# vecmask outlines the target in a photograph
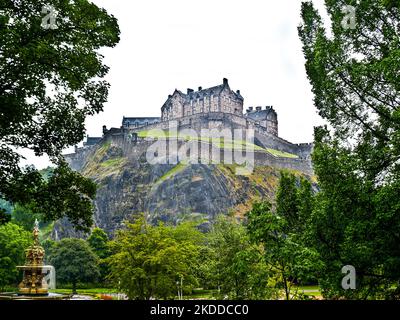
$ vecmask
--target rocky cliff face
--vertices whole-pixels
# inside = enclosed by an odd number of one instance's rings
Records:
[[[279,169],[268,166],[257,166],[252,174],[245,176],[235,174],[236,165],[223,165],[183,164],[171,165],[167,164],[151,165],[146,161],[144,150],[136,147],[130,147],[114,142],[106,142],[92,150],[80,170],[82,174],[93,179],[98,185],[98,190],[95,202],[95,224],[105,230],[111,235],[122,226],[123,221],[140,213],[145,213],[150,222],[162,221],[175,223],[185,219],[197,219],[202,221],[203,227],[207,228],[208,223],[218,214],[232,213],[241,218],[251,206],[252,202],[264,198],[273,200],[278,183],[279,175]],[[59,237],[75,235],[73,229],[65,222],[57,223],[56,230]],[[296,175],[304,175],[299,172],[293,171]]]

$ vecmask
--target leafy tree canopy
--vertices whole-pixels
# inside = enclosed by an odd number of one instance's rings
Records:
[[[297,180],[294,175],[282,172],[277,193],[276,205],[276,209],[273,211],[271,204],[266,201],[255,203],[252,208],[247,214],[248,220],[247,229],[251,240],[262,245],[264,249],[264,261],[274,272],[276,280],[276,287],[284,289],[286,300],[302,297],[297,291],[295,284],[304,284],[314,278],[318,269],[319,259],[318,253],[314,249],[308,245],[308,233],[305,231],[312,213],[313,205],[313,196],[311,185],[308,181],[302,179],[297,188]]]
[[[215,287],[219,288],[220,295],[229,299],[260,299],[271,298],[275,292],[271,288],[269,281],[271,276],[269,270],[263,260],[263,255],[260,247],[251,243],[245,227],[233,217],[227,216],[219,216],[213,226],[208,238],[207,244],[210,249],[209,253],[210,255],[204,262],[210,270],[209,274],[214,278]]]
[[[67,216],[78,228],[87,230],[91,223],[92,208],[91,201],[95,194],[95,185],[75,172],[71,171],[61,156],[62,150],[83,140],[85,132],[84,122],[86,117],[101,112],[107,99],[109,84],[102,79],[106,74],[109,68],[102,63],[103,57],[97,50],[103,47],[113,47],[119,42],[119,31],[117,20],[103,9],[86,0],[30,0],[24,1],[0,0],[0,196],[13,203],[32,204],[36,211],[45,213],[45,219],[52,220]],[[30,149],[38,156],[47,155],[57,167],[47,181],[32,167],[22,169],[19,165],[22,156],[18,151],[22,149]],[[57,29],[42,27],[43,18],[48,24],[42,11],[43,7],[52,8],[49,12],[57,15],[55,21]]]
[[[0,226],[0,291],[5,286],[11,284],[15,286],[17,284],[20,273],[15,266],[19,265],[23,265],[25,261],[25,250],[29,247],[32,242],[32,237],[30,232],[28,232],[21,227],[11,223],[9,223]]]
[[[400,200],[398,196],[400,189],[400,93],[400,29],[399,20],[400,2],[396,0],[366,0],[360,1],[326,0],[325,4],[332,23],[332,36],[328,36],[318,12],[309,1],[302,4],[302,24],[299,28],[299,34],[303,44],[307,75],[312,85],[315,104],[321,116],[329,122],[330,128],[316,128],[313,162],[321,192],[317,195],[315,209],[309,224],[312,238],[322,260],[321,283],[325,297],[369,298],[374,297],[396,298],[400,297],[400,253],[399,249],[400,211]],[[352,265],[357,269],[357,290],[343,290],[340,283],[343,276],[340,269],[345,265]],[[355,10],[355,23],[350,27],[346,27],[346,14],[341,11],[348,5],[352,5]]]
[[[193,269],[199,253],[200,246],[203,240],[202,234],[190,223],[183,223],[175,227],[162,225],[154,226],[147,224],[146,219],[142,216],[133,223],[126,222],[126,229],[119,231],[115,239],[111,244],[113,255],[108,259],[111,269],[110,277],[119,288],[125,292],[130,299],[175,298],[182,279],[183,290],[189,290],[197,284]]]
[[[98,258],[85,240],[80,239],[66,238],[51,246],[51,254],[48,259],[51,264],[55,267],[56,271],[57,281],[64,283],[71,283],[73,286],[73,292],[76,293],[76,287],[78,282],[88,282],[97,280],[100,274],[98,267]]]

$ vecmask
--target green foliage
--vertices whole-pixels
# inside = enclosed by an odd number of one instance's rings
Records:
[[[41,245],[45,252],[45,262],[48,264],[50,264],[50,259],[52,255],[54,250],[57,246],[57,242],[53,240],[49,239],[47,239],[43,241],[42,240]]]
[[[307,222],[312,213],[313,199],[310,182],[301,181],[300,188],[296,188],[296,179],[293,175],[282,172],[277,195],[276,209],[274,213],[270,204],[266,201],[260,202],[254,204],[252,210],[247,213],[248,221],[247,228],[251,239],[256,243],[262,244],[264,248],[264,258],[266,263],[274,271],[277,288],[283,288],[285,292],[285,299],[299,298],[295,284],[305,283],[309,282],[318,269],[318,253],[307,245],[307,234],[304,230]],[[301,200],[300,195],[308,195]]]
[[[34,223],[36,219],[41,220],[42,216],[39,214],[33,212],[28,208],[17,204],[17,205],[14,206],[11,216],[11,220],[13,223],[22,227],[26,230],[28,231],[32,231],[34,226]]]
[[[226,297],[229,299],[261,299],[270,298],[273,292],[268,288],[269,272],[264,262],[260,247],[251,244],[245,228],[232,217],[224,216],[219,216],[208,236],[207,247],[205,260],[200,265],[203,273],[208,281],[219,289],[220,297]]]
[[[111,242],[111,246],[113,254],[108,260],[111,268],[110,278],[130,299],[173,298],[177,295],[177,284],[183,279],[184,292],[190,290],[197,284],[193,269],[198,258],[199,251],[203,236],[191,223],[184,223],[174,227],[161,224],[157,226],[148,225],[142,215],[133,223],[126,222],[126,229],[118,232],[115,240]]]
[[[11,284],[16,285],[18,281],[18,277],[20,273],[16,268],[17,265],[22,265],[25,261],[25,249],[28,248],[32,241],[31,234],[19,226],[11,223],[8,223],[0,226],[0,291],[2,291],[5,286]]]
[[[336,1],[326,0],[326,6],[332,22],[332,37],[328,38],[320,17],[310,1],[302,4],[303,25],[299,27],[299,34],[303,44],[307,73],[313,88],[314,101],[320,115],[330,123],[331,131],[326,128],[316,128],[313,162],[321,190],[316,199],[315,209],[309,224],[310,238],[323,263],[319,274],[324,297],[335,298],[345,297],[354,299],[383,298],[398,299],[400,295],[400,249],[398,245],[400,224],[400,199],[398,195],[400,190],[400,115],[399,111],[400,67],[399,0]],[[358,276],[356,290],[342,290],[341,285],[343,265],[354,265]],[[354,5],[356,9],[356,25],[354,29],[342,27],[343,14],[341,9],[348,4]]]
[[[277,205],[276,210],[277,216],[282,217],[286,224],[283,228],[286,233],[292,232],[296,230],[300,223],[299,218],[299,214],[298,210],[299,204],[299,200],[297,192],[296,182],[296,178],[294,175],[286,173],[282,171],[280,177],[279,186],[277,192],[276,199]]]
[[[13,207],[9,202],[5,200],[0,198],[0,209],[3,209],[5,213],[11,213],[13,208]]]
[[[97,52],[101,47],[114,47],[119,40],[119,28],[115,18],[89,1],[39,0],[16,1],[2,0],[0,20],[0,197],[9,201],[23,205],[32,205],[33,212],[43,212],[47,220],[55,220],[65,216],[80,229],[88,230],[92,223],[92,210],[91,201],[94,197],[95,188],[93,183],[74,172],[66,165],[61,154],[65,148],[75,145],[84,139],[85,131],[85,117],[101,112],[108,95],[109,84],[103,80],[109,69],[102,63],[103,56]],[[30,149],[38,156],[47,155],[57,167],[52,175],[47,173],[44,178],[34,167],[22,168],[19,165],[22,156],[18,151],[24,149]],[[43,16],[42,9],[44,5],[53,6],[58,14],[56,19],[57,29],[44,29],[41,25]]]
[[[12,207],[10,203],[0,198],[0,226],[5,224],[11,221],[11,214]]]
[[[106,277],[110,271],[109,265],[106,263],[105,259],[109,257],[111,253],[108,243],[109,239],[107,233],[103,229],[99,228],[93,228],[92,232],[87,241],[95,254],[99,257],[100,280],[104,282]]]
[[[81,239],[67,238],[56,243],[56,245],[52,247],[48,260],[54,266],[56,270],[57,281],[64,283],[72,283],[73,287],[73,292],[76,292],[76,286],[78,282],[88,282],[97,280],[100,274],[98,267],[98,258],[87,242]]]
[[[47,168],[40,170],[40,172],[42,176],[45,181],[49,181],[47,180],[52,176],[54,172],[54,168],[52,167],[47,167]]]
[[[0,208],[0,226],[5,224],[11,221],[11,215],[7,213],[5,209]]]
[[[110,252],[110,251],[107,244],[109,240],[107,233],[102,229],[100,228],[94,228],[91,233],[91,234],[87,240],[89,244],[92,249],[97,255],[99,258],[103,259],[109,256]]]

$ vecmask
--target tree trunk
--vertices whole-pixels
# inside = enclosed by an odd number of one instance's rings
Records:
[[[76,283],[76,281],[73,281],[72,284],[73,285],[72,292],[73,294],[77,294]]]
[[[287,280],[285,276],[283,274],[283,280],[285,292],[286,298],[286,300],[290,300],[289,289],[288,290]]]

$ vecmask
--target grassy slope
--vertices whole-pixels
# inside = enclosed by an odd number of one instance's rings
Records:
[[[269,148],[263,148],[261,147],[243,140],[232,140],[220,138],[201,137],[186,135],[172,134],[169,132],[163,132],[159,130],[145,130],[139,132],[138,136],[142,138],[150,138],[154,139],[165,138],[177,138],[182,140],[191,141],[200,141],[212,144],[217,147],[235,150],[242,150],[247,148],[252,150],[268,152],[269,153],[276,157],[280,157],[296,159],[298,156],[293,154]]]
[[[96,180],[102,180],[108,176],[115,175],[121,172],[127,162],[127,158],[118,155],[119,151],[117,147],[112,146],[110,142],[107,142],[98,149],[90,160],[85,166],[82,173],[85,176],[94,178]]]

